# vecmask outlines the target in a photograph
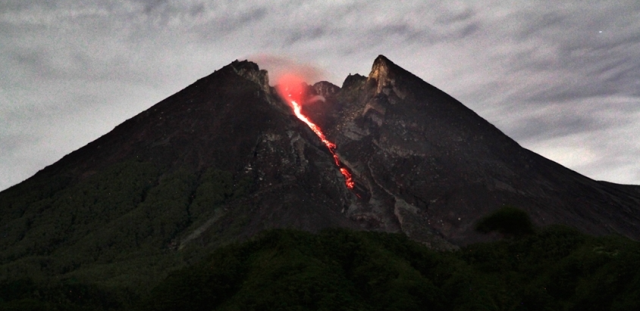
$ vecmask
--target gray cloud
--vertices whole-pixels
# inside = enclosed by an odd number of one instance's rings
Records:
[[[368,74],[374,57],[383,53],[401,66],[455,97],[526,147],[593,178],[640,184],[640,142],[635,138],[640,128],[640,4],[634,1],[564,3],[555,1],[512,2],[494,1],[476,2],[405,1],[396,3],[358,0],[337,2],[280,0],[267,3],[256,1],[143,0],[61,1],[13,1],[0,3],[0,112],[0,190],[21,181],[45,166],[107,132],[116,125],[235,59],[253,57],[276,74],[280,59],[292,63],[312,65],[330,81],[339,85],[348,73]],[[274,58],[261,58],[255,55],[278,55]]]

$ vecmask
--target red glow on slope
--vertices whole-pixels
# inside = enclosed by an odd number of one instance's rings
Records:
[[[306,116],[302,112],[302,107],[299,103],[304,99],[305,85],[302,79],[294,75],[288,74],[281,77],[277,85],[277,89],[281,97],[283,98],[291,105],[296,117],[308,125],[311,130],[315,133],[326,146],[332,155],[335,163],[337,165],[345,179],[345,183],[348,189],[353,189],[355,185],[351,173],[342,165],[336,152],[336,145],[328,140],[324,134],[321,128],[314,123]]]

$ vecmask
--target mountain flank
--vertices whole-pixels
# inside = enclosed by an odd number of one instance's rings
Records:
[[[0,274],[4,280],[28,275],[36,278],[63,277],[141,288],[163,279],[169,271],[198,262],[213,248],[245,239],[271,228],[293,228],[314,232],[333,227],[402,234],[432,248],[444,251],[493,238],[474,231],[475,223],[485,215],[507,204],[526,210],[537,227],[560,223],[594,235],[618,234],[637,240],[640,236],[640,187],[594,181],[523,148],[495,127],[450,96],[383,57],[377,57],[368,76],[349,75],[340,87],[325,81],[305,86],[304,113],[323,129],[329,139],[336,144],[340,159],[357,182],[353,190],[347,189],[328,149],[306,125],[294,116],[289,106],[269,83],[267,72],[250,61],[235,61],[119,125],[114,130],[47,167],[29,179],[0,193]]]

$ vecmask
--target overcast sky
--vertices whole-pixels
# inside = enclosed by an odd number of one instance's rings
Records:
[[[324,79],[340,86],[348,73],[368,74],[375,58],[379,53],[454,97],[505,132],[523,146],[594,179],[640,185],[640,1],[304,1],[258,1],[70,0],[66,1],[0,0],[0,190],[16,184],[114,128],[120,123],[236,59],[250,59],[273,72],[286,60],[314,66],[324,72]]]

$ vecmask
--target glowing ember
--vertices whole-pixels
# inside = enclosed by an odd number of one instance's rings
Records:
[[[304,85],[302,79],[299,78],[293,75],[285,75],[279,80],[278,87],[278,91],[282,97],[286,99],[290,103],[297,118],[306,123],[309,127],[320,139],[326,146],[332,155],[335,163],[344,177],[347,188],[352,189],[354,188],[355,183],[350,172],[342,165],[336,152],[336,145],[328,140],[322,131],[321,128],[314,123],[306,116],[302,112],[302,107],[299,103],[302,99],[304,95]]]

